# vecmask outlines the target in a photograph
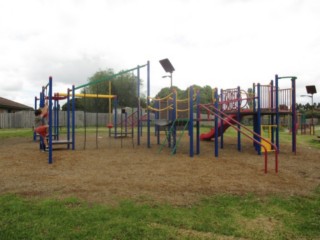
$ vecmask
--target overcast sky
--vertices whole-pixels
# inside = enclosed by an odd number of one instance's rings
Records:
[[[320,0],[314,0],[53,0],[0,0],[0,96],[34,107],[34,98],[48,81],[48,77],[52,76],[54,81],[53,92],[64,92],[73,85],[85,84],[96,71],[112,68],[116,72],[145,64],[149,60],[151,64],[151,95],[155,95],[160,89],[170,85],[170,80],[162,77],[165,73],[158,61],[168,57],[176,70],[173,74],[173,84],[184,90],[192,84],[222,88],[233,88],[239,86],[244,89],[251,87],[253,83],[268,84],[276,74],[283,76],[297,76],[297,101],[303,103],[310,102],[310,98],[299,96],[306,93],[305,85],[315,85],[320,92]],[[280,88],[290,87],[290,80],[281,80]],[[320,102],[320,93],[314,95],[314,102]],[[146,71],[141,71],[141,77],[146,80]]]

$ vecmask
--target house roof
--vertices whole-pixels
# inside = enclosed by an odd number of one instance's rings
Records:
[[[33,108],[23,104],[16,102],[13,101],[5,98],[0,97],[0,108],[10,109],[19,110],[33,110]]]

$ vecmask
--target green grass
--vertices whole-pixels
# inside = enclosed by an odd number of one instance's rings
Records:
[[[0,195],[0,239],[214,239],[226,237],[253,239],[320,239],[320,185],[309,197],[295,196],[267,196],[262,198],[252,194],[243,196],[221,195],[209,197],[193,205],[180,207],[163,204],[142,204],[127,200],[121,201],[118,206],[108,206],[88,203],[72,198],[60,201],[53,199],[38,199],[24,198],[14,195]],[[10,130],[0,130],[0,138],[15,137],[32,137],[32,129],[12,129]],[[309,145],[311,140],[315,136],[305,135],[298,135],[298,144]],[[281,132],[280,140],[290,142],[292,137],[287,132]],[[236,136],[234,132],[228,130],[228,134]]]
[[[95,204],[90,204],[71,198],[60,201],[51,199],[43,200],[27,199],[12,195],[6,195],[0,196],[0,239],[213,239],[225,237],[256,239],[311,239],[320,238],[320,188],[308,197],[291,196],[286,198],[278,196],[270,196],[262,198],[251,194],[244,196],[221,195],[209,197],[194,205],[180,207],[162,204],[155,205],[141,204],[130,201],[121,201],[118,206],[107,206]]]
[[[0,129],[0,139],[15,137],[33,137],[33,130],[28,128],[22,128],[20,129]],[[319,133],[319,129],[314,136],[308,134],[304,135],[298,134],[297,137],[297,146],[306,146],[304,147],[311,146],[320,149],[320,142],[314,140]],[[291,134],[282,130],[280,133],[280,144],[291,144]],[[231,127],[223,134],[228,137],[232,137],[236,138],[237,134],[236,130]],[[99,127],[98,130],[99,134],[108,133],[109,129],[105,127]],[[96,133],[96,127],[88,127],[86,130],[87,133]],[[201,127],[200,130],[201,133],[205,133],[210,131],[211,127]],[[84,134],[84,128],[76,128],[76,133]],[[60,129],[60,134],[66,134],[66,128]],[[146,126],[144,127],[142,132],[147,132]],[[247,139],[247,137],[243,137],[243,139]],[[151,131],[153,134],[153,127]]]
[[[33,135],[33,130],[30,128],[20,128],[18,129],[0,129],[0,139],[4,138],[19,137],[32,137]]]
[[[307,134],[301,135],[299,130],[296,140],[297,140],[297,148],[302,147],[300,146],[307,147],[314,147],[320,149],[320,141],[315,141],[316,138],[317,140],[317,136],[320,135],[319,130],[317,130],[314,135]],[[280,145],[285,144],[290,144],[290,146],[292,141],[292,137],[291,133],[286,130],[283,130],[279,132],[280,141]],[[234,138],[238,137],[237,136],[237,131],[231,127],[230,127],[225,131],[224,136]],[[211,128],[209,128],[203,127],[202,129],[201,127],[201,132],[209,132]],[[242,139],[246,140],[250,139],[244,136]],[[248,134],[250,132],[244,131]]]

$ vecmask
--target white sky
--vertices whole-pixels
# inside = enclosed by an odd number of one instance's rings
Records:
[[[310,102],[310,98],[299,97],[306,92],[305,85],[315,85],[320,92],[320,0],[314,0],[97,0],[0,0],[0,96],[34,107],[34,96],[39,94],[42,85],[46,85],[49,76],[53,76],[54,83],[53,92],[64,92],[74,84],[78,86],[87,82],[88,78],[98,71],[112,68],[116,72],[145,64],[149,60],[151,64],[151,95],[155,95],[161,88],[170,86],[170,78],[162,78],[165,73],[158,61],[168,57],[176,70],[173,74],[173,84],[184,90],[192,84],[222,88],[233,88],[239,86],[244,89],[251,87],[253,83],[268,84],[275,74],[282,76],[297,76],[297,101],[303,103]],[[280,87],[290,87],[290,80],[281,80]],[[320,93],[314,95],[314,102],[320,102]],[[141,71],[141,77],[146,81],[146,71]]]

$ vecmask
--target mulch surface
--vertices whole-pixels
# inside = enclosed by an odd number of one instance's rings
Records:
[[[84,150],[84,139],[80,135],[76,139],[76,151],[69,150],[63,145],[53,151],[53,164],[48,164],[48,153],[40,152],[38,143],[26,138],[0,139],[0,194],[12,193],[28,197],[47,198],[47,197],[60,199],[68,197],[76,197],[89,202],[97,203],[116,204],[121,200],[128,199],[140,202],[157,203],[167,203],[175,205],[186,205],[194,203],[205,197],[217,194],[236,194],[241,195],[252,193],[263,196],[271,194],[290,195],[309,195],[320,183],[320,150],[315,148],[298,146],[298,151],[296,155],[291,152],[291,146],[281,146],[279,157],[279,171],[276,175],[274,169],[274,153],[268,153],[268,173],[264,174],[264,155],[259,156],[254,150],[251,142],[244,142],[242,151],[238,153],[235,139],[226,139],[224,149],[220,150],[218,158],[214,157],[214,142],[201,142],[201,154],[190,158],[188,152],[188,140],[185,136],[174,156],[170,154],[169,148],[165,147],[159,153],[159,146],[153,138],[151,148],[147,148],[146,139],[143,137],[139,146],[130,138],[115,139],[104,136],[97,137],[93,134],[87,137]]]

